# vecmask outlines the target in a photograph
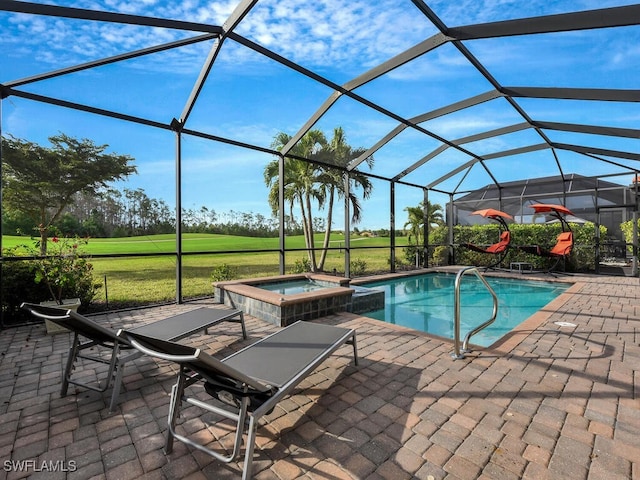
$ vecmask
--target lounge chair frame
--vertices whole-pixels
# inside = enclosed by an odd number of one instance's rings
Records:
[[[556,244],[548,251],[544,252],[543,256],[554,259],[556,260],[547,268],[546,273],[553,275],[557,273],[562,273],[566,274],[566,263],[567,257],[572,253],[574,241],[573,233],[570,229],[560,233],[557,237]],[[561,260],[563,265],[562,272],[556,270]],[[566,237],[569,236],[569,241]],[[562,245],[566,243],[566,245]]]
[[[497,258],[488,265],[483,267],[485,271],[492,269],[500,265],[506,258],[510,252],[511,234],[505,219],[500,215],[490,215],[487,217],[499,223],[500,233],[501,231],[498,242],[485,248],[469,243],[465,243],[460,245],[461,246],[479,253],[483,253],[494,256]]]
[[[561,273],[566,275],[566,262],[573,249],[574,243],[574,235],[568,221],[562,216],[558,210],[553,209],[548,213],[557,219],[561,223],[562,232],[556,238],[556,243],[551,248],[547,249],[537,245],[527,245],[516,247],[527,253],[546,258],[555,259],[549,265],[544,272],[553,276]],[[556,268],[562,260],[563,266],[563,272],[558,272]]]
[[[141,353],[130,345],[125,339],[118,337],[117,333],[74,311],[61,308],[29,303],[22,303],[21,308],[28,310],[37,318],[49,320],[73,332],[73,338],[63,373],[60,393],[61,397],[67,396],[69,384],[103,393],[113,384],[113,388],[109,408],[110,412],[114,411],[117,404],[124,375],[124,368],[126,363],[140,357]],[[207,328],[222,321],[236,322],[241,324],[243,338],[247,338],[243,312],[239,310],[227,308],[200,308],[144,325],[133,330],[171,340],[184,338],[201,330],[207,332]],[[73,378],[73,373],[78,358],[108,365],[107,374],[96,382],[88,382]],[[94,354],[85,352],[94,349],[98,351]]]
[[[496,243],[485,248],[482,248],[470,243],[461,244],[461,246],[477,252],[495,256],[497,258],[488,265],[483,267],[485,271],[499,266],[506,258],[510,251],[511,234],[508,228],[501,231],[499,242]]]
[[[124,337],[136,348],[148,355],[180,364],[177,381],[172,388],[168,420],[168,433],[164,453],[171,454],[176,439],[225,463],[233,462],[240,456],[243,437],[246,429],[247,436],[243,466],[243,479],[251,478],[258,421],[267,414],[305,378],[342,345],[351,344],[353,348],[354,364],[358,364],[355,330],[327,325],[299,321],[221,360],[217,360],[201,350],[170,342],[163,342],[129,331],[122,331],[117,334]],[[233,448],[229,454],[223,454],[176,432],[176,423],[183,401],[220,416],[235,423],[235,434]],[[205,381],[205,388],[211,396],[218,392],[219,398],[212,397],[212,402],[206,402],[192,396],[187,396],[184,390],[200,381]],[[220,397],[228,400],[220,402]]]

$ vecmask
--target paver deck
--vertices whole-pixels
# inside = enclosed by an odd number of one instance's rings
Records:
[[[640,479],[640,284],[637,278],[594,276],[571,276],[576,285],[529,320],[494,349],[480,349],[461,361],[451,359],[452,344],[428,335],[352,314],[337,314],[316,321],[357,329],[360,366],[353,366],[350,345],[336,352],[263,422],[259,429],[253,470],[258,479],[511,479]],[[163,453],[170,386],[174,383],[175,366],[143,356],[127,366],[119,409],[109,414],[109,395],[72,388],[68,397],[59,397],[60,377],[70,340],[70,334],[46,335],[44,326],[34,325],[0,331],[0,479],[32,478],[107,479],[238,479],[239,463],[223,464],[178,442],[171,456]],[[223,323],[188,341],[221,358],[278,328],[247,315],[248,340],[240,339],[236,330]],[[192,303],[101,315],[97,319],[112,328],[131,327],[193,309],[212,301]],[[179,423],[184,431],[224,448],[229,442],[229,431],[209,428],[195,407],[188,407]],[[93,366],[85,365],[86,376],[96,375]]]

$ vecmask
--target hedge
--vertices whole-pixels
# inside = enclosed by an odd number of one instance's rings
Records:
[[[514,247],[521,245],[538,245],[549,250],[554,245],[558,234],[562,232],[562,226],[558,223],[552,224],[513,224],[509,226],[511,233],[511,247],[509,253],[503,263],[508,265],[509,262],[526,262],[531,263],[534,269],[543,269],[549,266],[549,259],[524,252]],[[488,266],[496,260],[494,256],[474,251],[463,247],[462,244],[469,243],[479,246],[488,246],[498,241],[500,233],[499,225],[485,225],[463,226],[454,226],[454,243],[453,247],[454,263],[460,265],[467,265]],[[574,235],[574,247],[567,266],[568,271],[593,271],[595,267],[594,247],[595,243],[595,224],[588,222],[584,224],[570,224]],[[432,247],[429,251],[430,256],[429,261],[431,265],[439,265],[446,264],[451,250],[448,243],[448,227],[438,227],[430,232],[429,242]],[[605,239],[607,231],[606,227],[600,225],[600,237]]]

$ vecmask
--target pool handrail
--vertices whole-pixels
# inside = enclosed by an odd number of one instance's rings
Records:
[[[466,358],[464,354],[469,352],[468,344],[471,337],[494,322],[497,317],[498,309],[498,299],[496,293],[475,266],[463,267],[457,274],[455,279],[454,298],[454,351],[451,355],[454,360]],[[483,283],[491,295],[493,300],[493,309],[491,318],[468,332],[460,348],[460,286],[462,279],[467,273],[474,273]]]

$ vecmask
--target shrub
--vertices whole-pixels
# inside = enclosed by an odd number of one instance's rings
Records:
[[[358,258],[350,261],[350,273],[352,277],[357,276],[363,276],[366,271],[367,264],[365,260]]]
[[[306,273],[311,271],[311,265],[310,260],[306,257],[296,260],[293,267],[291,269],[289,273],[296,274]]]
[[[24,302],[38,303],[49,299],[49,292],[45,285],[35,283],[34,280],[36,268],[36,264],[34,260],[24,260],[10,261],[6,259],[9,257],[17,257],[16,249],[3,249],[3,256],[5,260],[2,264],[2,288],[0,297],[3,321],[3,325],[10,323],[22,323],[31,319],[30,314],[20,309],[20,305]]]
[[[559,223],[554,224],[513,224],[509,225],[512,237],[511,245],[512,247],[504,262],[508,267],[508,262],[530,262],[535,270],[548,268],[550,260],[546,258],[524,252],[515,247],[519,245],[539,245],[545,248],[551,248],[555,243],[557,235],[563,230]],[[590,221],[585,224],[570,224],[574,235],[574,248],[567,264],[567,271],[586,271],[595,269],[595,258],[593,249],[595,234],[595,225]],[[470,243],[477,245],[490,245],[497,241],[499,233],[497,226],[493,225],[477,225],[473,226],[458,226],[454,227],[455,244]],[[463,247],[456,247],[455,252],[455,264],[486,266],[495,260],[491,255],[475,252]],[[606,236],[606,227],[600,226],[600,233],[602,237]]]
[[[216,282],[221,281],[228,281],[238,277],[237,269],[225,263],[221,265],[214,268],[211,277],[212,281]]]
[[[625,242],[628,244],[633,244],[633,219],[628,221],[624,222],[620,225],[622,231],[625,238]],[[627,252],[632,254],[632,245],[627,245]],[[639,218],[638,223],[640,227],[640,220]]]
[[[436,246],[433,251],[432,261],[433,265],[439,266],[448,265],[449,257],[449,247],[445,246]]]
[[[534,269],[546,269],[550,259],[529,254],[515,248],[519,245],[539,245],[550,249],[555,243],[556,238],[562,229],[559,223],[551,224],[509,224],[512,237],[511,250],[502,264],[508,266],[509,262],[528,262],[532,264]],[[459,245],[466,243],[470,243],[481,246],[486,246],[496,243],[499,238],[500,230],[496,224],[486,224],[488,225],[454,226],[454,241],[457,246],[454,250],[454,260],[456,265],[468,265],[487,266],[495,261],[495,257],[487,254],[475,252]],[[574,235],[575,246],[566,269],[576,271],[589,271],[595,268],[594,242],[595,236],[595,224],[588,222],[584,224],[570,224]],[[448,227],[435,227],[429,233],[430,255],[430,265],[446,265],[448,261]],[[415,246],[405,248],[405,257],[415,264]],[[606,238],[607,230],[605,226],[600,226],[600,238]],[[626,224],[621,224],[624,232]]]
[[[96,294],[100,284],[95,282],[93,276],[93,266],[86,257],[81,256],[81,246],[86,244],[88,240],[52,237],[52,244],[47,250],[49,255],[36,259],[35,282],[45,284],[52,299],[59,303],[68,298],[80,298],[82,305],[86,306],[92,301]]]
[[[403,249],[404,257],[405,261],[410,265],[414,266],[416,265],[421,266],[423,262],[423,247],[417,247],[414,245],[408,245]],[[416,256],[418,256],[417,262],[416,260]]]
[[[407,265],[405,261],[401,256],[397,255],[393,258],[395,258],[395,263],[394,267],[397,269],[401,269],[403,268]],[[387,259],[387,265],[391,266],[391,259],[389,256]]]

